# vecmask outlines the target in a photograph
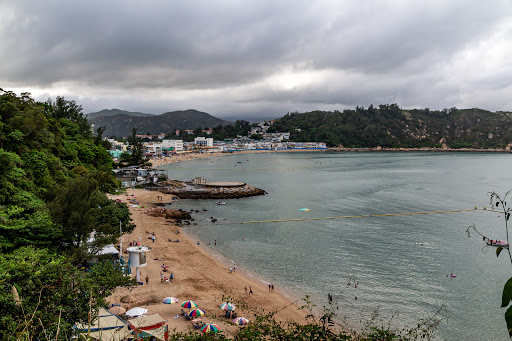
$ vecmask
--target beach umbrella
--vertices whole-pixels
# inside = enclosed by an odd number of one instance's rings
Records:
[[[112,314],[119,315],[124,314],[126,311],[126,309],[120,306],[114,306],[108,309]]]
[[[179,300],[177,298],[173,297],[167,297],[162,300],[162,303],[169,304],[174,304],[179,302]]]
[[[181,304],[182,307],[187,308],[194,308],[198,306],[198,305],[195,301],[189,300],[186,301]]]
[[[188,316],[192,318],[194,318],[205,315],[205,312],[202,310],[197,308],[192,310],[188,313]]]
[[[220,305],[220,307],[221,309],[227,311],[234,311],[236,308],[237,307],[233,304],[228,302],[225,302]]]
[[[140,307],[136,307],[132,309],[131,309],[125,313],[126,315],[131,316],[138,316],[146,314],[148,311],[149,310]]]
[[[219,327],[215,324],[207,324],[201,328],[201,331],[204,333],[217,332],[219,331]]]
[[[240,325],[245,325],[249,323],[249,320],[247,318],[243,317],[239,317],[235,318],[232,322],[235,324]]]

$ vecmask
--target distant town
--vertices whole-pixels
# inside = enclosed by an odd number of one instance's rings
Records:
[[[267,129],[272,125],[273,121],[262,121],[252,128],[247,136],[238,136],[233,139],[220,141],[216,141],[212,138],[203,136],[197,137],[191,142],[186,142],[176,139],[165,139],[165,133],[153,135],[138,135],[136,136],[147,141],[143,143],[145,155],[153,157],[168,156],[176,153],[190,151],[217,152],[228,152],[250,150],[278,150],[301,149],[327,149],[326,143],[320,142],[290,142],[290,132],[285,132],[267,133]],[[115,139],[106,139],[111,143],[112,147],[109,151],[114,161],[118,161],[123,153],[129,152],[129,146],[126,142],[118,141]],[[193,134],[194,130],[181,129],[174,132],[176,136]],[[205,129],[201,131],[206,135],[212,135],[212,129]],[[255,135],[262,139],[255,139],[251,137]]]

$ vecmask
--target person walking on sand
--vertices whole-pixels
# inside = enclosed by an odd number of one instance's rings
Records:
[[[245,289],[245,294],[247,297],[248,293],[248,289],[246,285],[244,289]]]
[[[275,285],[271,284],[271,292],[274,292],[274,286]]]
[[[250,285],[249,287],[249,296],[252,295],[253,295],[252,287]]]
[[[149,276],[147,275],[145,279],[146,285],[150,285],[148,284],[149,280]]]
[[[269,294],[271,291],[271,283],[268,284]]]
[[[153,233],[151,237],[153,244],[155,241],[155,234]]]

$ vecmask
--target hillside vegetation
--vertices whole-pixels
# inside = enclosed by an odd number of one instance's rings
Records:
[[[73,325],[77,322],[86,323],[91,306],[93,311],[105,303],[104,299],[115,287],[132,285],[134,281],[123,275],[118,265],[108,261],[100,263],[84,272],[89,259],[106,244],[115,242],[119,236],[120,223],[125,233],[133,229],[128,208],[125,204],[108,199],[105,193],[114,191],[118,184],[112,174],[112,162],[101,140],[94,137],[90,126],[82,112],[82,108],[73,101],[67,101],[62,97],[43,103],[36,102],[27,94],[19,95],[0,89],[0,340],[69,340],[73,333]],[[91,232],[95,232],[95,240],[89,241]]]
[[[512,123],[511,112],[491,112],[477,108],[471,109],[458,109],[454,108],[437,111],[431,111],[427,109],[416,109],[408,110],[402,109],[396,104],[381,105],[377,108],[372,106],[365,108],[357,106],[355,110],[333,111],[335,112],[317,111],[302,113],[289,113],[281,118],[277,119],[269,131],[291,132],[291,141],[305,141],[326,142],[329,147],[339,146],[357,148],[370,148],[379,146],[383,147],[398,148],[440,147],[444,144],[451,148],[505,148],[512,140]]]

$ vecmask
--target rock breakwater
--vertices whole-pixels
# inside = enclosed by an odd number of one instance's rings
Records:
[[[228,199],[248,197],[261,195],[265,195],[266,191],[247,184],[239,186],[221,187],[223,186],[209,186],[200,184],[184,183],[182,182],[178,183],[174,182],[165,185],[158,189],[161,193],[172,194],[182,199]]]

